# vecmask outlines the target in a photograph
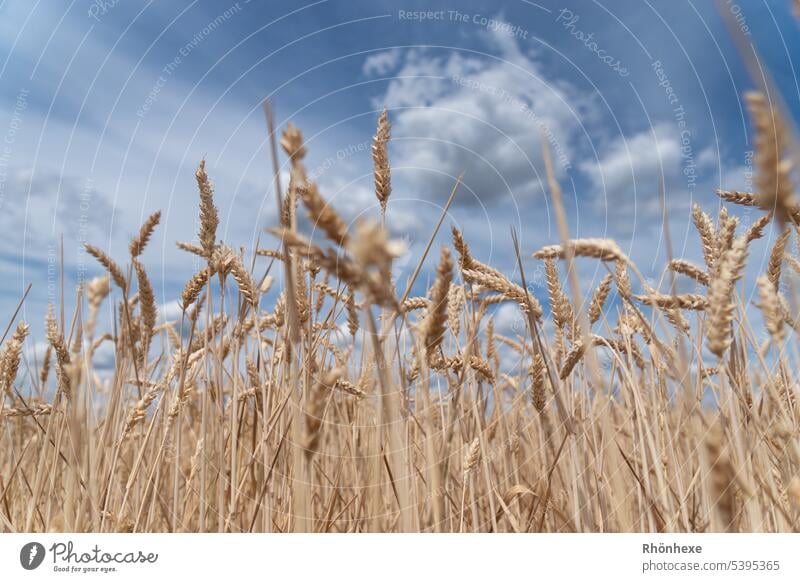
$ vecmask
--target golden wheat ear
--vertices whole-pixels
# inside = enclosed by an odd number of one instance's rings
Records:
[[[386,209],[391,192],[391,169],[388,156],[388,145],[390,138],[391,127],[388,116],[388,112],[385,108],[380,115],[378,121],[376,133],[373,140],[372,150],[375,193],[380,205],[382,214],[385,214]]]
[[[447,317],[448,296],[452,279],[452,271],[453,265],[448,247],[442,247],[440,260],[437,270],[437,276],[432,288],[429,306],[423,324],[424,334],[424,343],[428,360],[431,360],[442,342],[444,336]]]
[[[17,377],[24,340],[29,335],[29,326],[22,320],[18,325],[12,337],[0,352],[0,399],[5,395],[12,395],[12,386]]]
[[[755,91],[745,93],[744,98],[751,116],[753,127],[755,151],[754,160],[756,170],[755,183],[757,190],[756,201],[761,208],[775,213],[775,217],[781,225],[792,220],[798,209],[795,197],[792,177],[793,161],[787,153],[789,149],[789,139],[785,123],[778,110],[774,109],[764,93]]]
[[[707,346],[712,353],[721,358],[732,342],[732,328],[735,305],[734,289],[737,281],[742,277],[748,252],[746,237],[739,237],[734,242],[731,248],[724,252],[720,260],[716,273],[709,286],[708,299],[708,311],[706,324]]]
[[[156,227],[160,222],[162,212],[158,211],[149,216],[140,229],[139,233],[131,242],[129,246],[129,251],[132,258],[136,258],[141,255],[149,241]]]
[[[199,162],[198,168],[195,174],[200,196],[200,225],[199,238],[205,257],[211,257],[216,243],[216,232],[219,222],[219,214],[213,200],[214,196],[214,189],[205,168],[206,163],[204,159]]]
[[[108,271],[116,285],[125,293],[127,289],[127,282],[122,270],[118,264],[108,255],[103,251],[92,245],[87,243],[84,245],[87,253],[92,256]]]

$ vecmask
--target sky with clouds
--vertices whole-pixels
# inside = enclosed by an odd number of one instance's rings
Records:
[[[268,140],[261,104],[266,97],[273,101],[279,126],[292,122],[303,130],[309,152],[306,166],[326,198],[350,220],[379,213],[372,189],[370,144],[379,112],[386,106],[392,120],[393,191],[386,220],[395,235],[406,240],[410,251],[398,262],[398,279],[411,273],[458,175],[464,180],[446,222],[464,229],[477,257],[511,273],[515,270],[509,229],[516,228],[526,253],[558,239],[545,183],[541,149],[546,144],[552,153],[573,236],[615,237],[648,276],[658,277],[666,254],[658,187],[664,183],[674,255],[698,258],[689,212],[693,201],[715,208],[714,188],[747,188],[752,180],[748,120],[739,96],[754,86],[725,24],[727,20],[775,83],[792,113],[800,115],[800,92],[791,55],[798,55],[798,26],[785,1],[602,2],[593,0],[476,2],[319,0],[315,2],[199,0],[0,0],[0,307],[10,314],[28,283],[34,285],[23,309],[34,320],[58,295],[61,264],[69,294],[77,282],[101,271],[82,251],[82,242],[92,242],[124,261],[128,241],[148,214],[161,209],[163,222],[144,257],[162,304],[171,303],[198,264],[175,247],[175,240],[193,240],[197,227],[196,165],[205,156],[222,215],[219,237],[235,248],[275,245],[264,229],[276,222]],[[586,286],[594,285],[606,272],[595,263],[582,266]],[[532,279],[541,274],[531,260]]]

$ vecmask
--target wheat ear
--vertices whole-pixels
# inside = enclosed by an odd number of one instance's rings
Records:
[[[214,190],[205,168],[205,160],[203,159],[199,164],[196,173],[196,179],[199,191],[200,199],[200,225],[199,238],[203,251],[205,257],[210,258],[216,243],[216,232],[219,222],[219,215],[213,200]]]
[[[788,241],[791,234],[791,230],[787,228],[782,234],[778,236],[772,248],[767,268],[767,276],[776,289],[779,288],[783,262]]]
[[[84,246],[88,254],[94,257],[110,274],[115,283],[121,290],[125,291],[127,287],[126,279],[122,270],[117,263],[110,258],[107,254],[98,248],[90,244],[86,243]]]
[[[381,207],[382,214],[385,213],[387,204],[391,193],[391,170],[388,157],[388,143],[390,139],[390,124],[387,111],[385,108],[378,118],[377,130],[373,141],[372,152],[374,171],[374,177],[375,193]]]
[[[159,223],[161,218],[161,212],[157,211],[148,217],[140,229],[139,234],[130,242],[129,249],[132,259],[140,256],[148,243],[156,227]]]
[[[711,220],[707,213],[703,212],[699,205],[695,203],[692,208],[692,218],[701,240],[703,255],[709,272],[713,270],[714,266],[714,253],[716,237],[715,229]]]
[[[432,359],[444,336],[447,319],[447,311],[449,291],[452,278],[452,270],[453,266],[448,247],[442,247],[440,260],[437,270],[437,277],[432,287],[430,303],[424,322],[424,341],[428,360]]]
[[[757,171],[755,181],[758,190],[757,197],[760,208],[774,211],[781,225],[789,219],[794,202],[793,186],[791,177],[792,169],[792,159],[785,155],[789,142],[784,121],[780,117],[779,113],[771,107],[766,96],[760,92],[753,91],[745,93],[745,98],[751,117],[754,128],[755,155],[754,160]]]
[[[757,279],[760,300],[759,307],[764,315],[765,326],[773,339],[779,346],[785,338],[786,332],[784,326],[784,317],[781,306],[775,286],[769,276],[762,276]]]
[[[723,254],[715,276],[709,287],[708,298],[708,317],[706,324],[707,345],[710,351],[720,357],[725,353],[732,340],[732,322],[735,305],[733,295],[736,282],[742,275],[748,252],[746,237],[738,237],[730,248]]]

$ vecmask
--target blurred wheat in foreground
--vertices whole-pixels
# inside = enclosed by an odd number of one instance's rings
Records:
[[[0,351],[0,531],[493,531],[497,532],[668,531],[798,531],[800,527],[800,460],[796,298],[784,270],[800,270],[791,242],[800,220],[785,137],[761,94],[748,95],[755,133],[758,193],[719,191],[726,203],[763,210],[746,230],[725,206],[715,219],[696,206],[692,212],[705,264],[672,259],[664,280],[693,279],[696,292],[687,295],[648,286],[617,244],[605,239],[570,239],[547,151],[549,186],[560,228],[559,243],[520,256],[517,281],[476,259],[464,233],[452,229],[452,247],[428,248],[424,261],[435,268],[435,279],[425,295],[409,294],[420,269],[398,290],[390,268],[403,249],[382,225],[391,221],[390,123],[385,111],[380,117],[373,147],[374,181],[382,222],[348,225],[305,175],[303,134],[290,124],[280,142],[292,167],[287,191],[279,192],[280,224],[272,228],[274,246],[246,252],[228,247],[216,237],[220,218],[204,162],[197,169],[200,227],[196,242],[177,242],[202,265],[182,290],[180,319],[163,323],[142,257],[161,216],[153,213],[131,243],[125,261],[91,245],[85,248],[108,273],[79,289],[72,317],[53,307],[46,316],[47,350],[42,362],[24,357],[28,325],[14,320]],[[762,276],[749,283],[744,276],[750,244],[769,228],[778,232]],[[492,314],[504,302],[517,308],[526,326],[513,338],[496,333]],[[572,262],[595,260],[605,276],[586,298]],[[527,289],[524,269],[543,267],[549,300],[544,308]],[[114,347],[114,375],[101,377],[92,366],[95,353],[105,343]],[[320,235],[312,242],[297,225],[301,208]],[[512,370],[501,364],[501,350],[514,354],[518,365]],[[745,301],[741,292],[748,283],[758,299]],[[278,278],[283,289],[269,289]]]

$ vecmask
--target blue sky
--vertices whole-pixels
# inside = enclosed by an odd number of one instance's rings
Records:
[[[409,243],[410,253],[399,261],[398,278],[412,269],[457,174],[465,173],[464,183],[448,221],[466,230],[476,255],[509,272],[514,269],[508,228],[517,228],[526,252],[557,240],[554,221],[545,193],[541,157],[543,135],[554,154],[573,236],[614,236],[648,274],[657,277],[665,261],[657,185],[664,178],[675,255],[696,258],[696,241],[688,216],[692,200],[715,206],[714,187],[748,187],[748,125],[739,95],[753,86],[717,9],[708,1],[443,2],[324,0],[316,2],[88,0],[0,0],[0,169],[0,306],[9,314],[28,282],[34,286],[25,305],[26,319],[39,318],[55,293],[62,236],[68,296],[79,278],[96,276],[101,270],[79,250],[89,240],[124,261],[127,243],[148,213],[163,210],[162,226],[144,256],[162,303],[169,306],[197,265],[174,247],[175,240],[191,240],[196,230],[197,197],[193,173],[200,158],[206,156],[223,218],[219,236],[233,246],[272,243],[264,232],[276,215],[261,100],[273,98],[280,126],[291,120],[303,130],[309,150],[307,166],[324,194],[349,220],[378,213],[371,185],[369,145],[379,110],[388,106],[393,123],[394,192],[388,210],[388,225]],[[798,26],[785,1],[720,1],[720,5],[759,55],[794,115],[800,113],[798,84],[791,56],[798,53]],[[585,285],[592,286],[606,272],[595,264],[586,264]],[[529,279],[541,280],[533,260]]]

